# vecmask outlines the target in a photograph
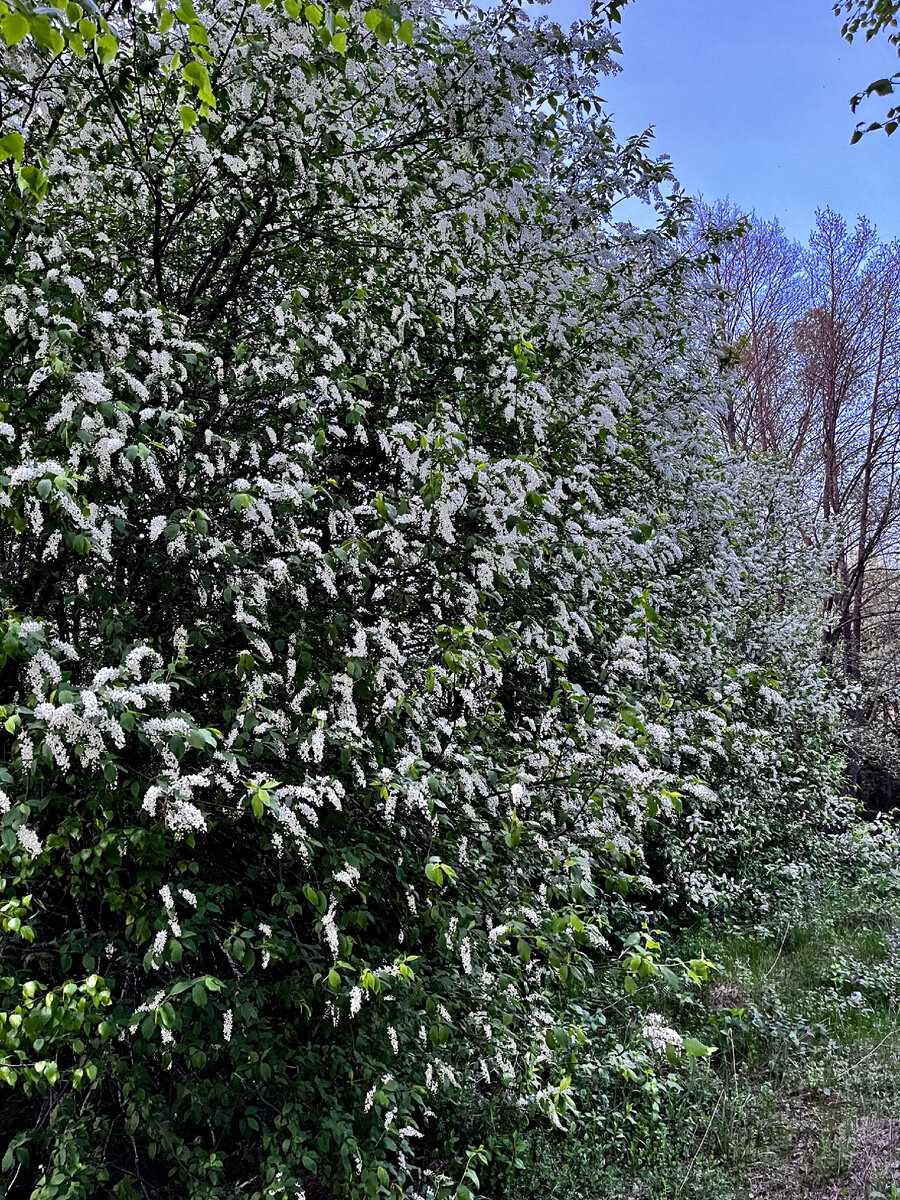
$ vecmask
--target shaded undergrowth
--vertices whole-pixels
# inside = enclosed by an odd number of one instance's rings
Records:
[[[677,1027],[688,1028],[717,1051],[710,1059],[685,1068],[639,1072],[614,1095],[601,1072],[580,1133],[570,1138],[537,1136],[527,1143],[527,1181],[517,1180],[515,1200],[663,1200],[876,1200],[900,1198],[900,880],[894,876],[867,880],[865,887],[826,889],[814,905],[769,929],[734,929],[724,933],[701,927],[681,935],[669,949],[682,959],[704,954],[719,966],[704,989],[665,999],[655,994],[651,1004]]]

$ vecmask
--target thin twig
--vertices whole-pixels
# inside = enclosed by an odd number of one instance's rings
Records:
[[[900,1027],[892,1030],[870,1051],[864,1055],[853,1065],[853,1069],[855,1069],[864,1062],[871,1057],[892,1037],[896,1035],[900,1031]]]
[[[784,934],[777,955],[766,974],[763,978],[768,979],[778,962],[781,956],[786,940],[787,935],[791,927],[789,923],[788,923],[785,928]]]
[[[689,1179],[698,1156],[703,1147],[710,1130],[717,1111],[722,1099],[725,1094],[724,1088],[719,1095],[703,1136],[696,1150],[686,1173],[676,1192],[676,1196],[680,1195],[683,1189],[686,1185]]]

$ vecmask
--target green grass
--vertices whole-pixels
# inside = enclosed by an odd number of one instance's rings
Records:
[[[753,1183],[755,1194],[765,1197],[900,1196],[900,1173],[894,1166],[900,1153],[900,1081],[900,897],[892,887],[834,892],[812,909],[765,936],[735,932],[716,936],[702,930],[684,937],[676,952],[689,955],[702,949],[722,967],[703,998],[711,1025],[726,1034],[716,1072],[722,1090],[720,1107],[703,1147],[709,1162],[722,1166],[738,1196]]]
[[[681,935],[666,951],[685,960],[703,953],[720,966],[702,992],[667,1001],[655,994],[652,1006],[718,1049],[710,1062],[672,1072],[653,1096],[648,1084],[610,1097],[598,1086],[596,1103],[621,1110],[616,1122],[586,1122],[583,1135],[571,1138],[535,1136],[530,1144],[529,1179],[516,1188],[515,1200],[777,1200],[876,1200],[900,1198],[900,880],[887,878],[856,889],[833,889],[806,910],[769,931],[697,929]]]

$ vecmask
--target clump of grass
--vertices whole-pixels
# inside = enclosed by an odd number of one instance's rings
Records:
[[[718,1053],[686,1075],[674,1075],[666,1088],[637,1090],[614,1133],[599,1122],[576,1139],[536,1137],[528,1143],[527,1181],[520,1178],[514,1200],[798,1200],[875,1200],[900,1196],[900,1084],[900,878],[889,875],[858,888],[833,887],[810,901],[805,909],[771,928],[717,930],[705,926],[680,934],[669,950],[686,961],[704,954],[719,966],[703,992],[653,1000],[676,1024],[688,1022]]]
[[[900,1049],[900,886],[893,876],[865,889],[834,889],[780,927],[764,932],[695,930],[683,936],[677,952],[686,955],[703,951],[720,966],[716,982],[705,995],[707,1022],[722,1051],[715,1071],[727,1100],[705,1149],[725,1162],[763,1197],[900,1196],[889,1159],[899,1157],[900,1075],[895,1067]],[[822,1190],[846,1180],[847,1193]],[[732,1149],[735,1139],[743,1146],[739,1155]]]

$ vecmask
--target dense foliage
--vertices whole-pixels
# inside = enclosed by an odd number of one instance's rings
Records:
[[[707,971],[703,960],[666,964],[642,922],[668,910],[769,914],[794,900],[839,812],[830,747],[832,712],[817,655],[821,562],[800,534],[802,500],[777,470],[720,451],[715,416],[723,383],[704,331],[708,294],[679,239],[686,207],[641,138],[618,145],[594,93],[614,46],[603,15],[567,33],[518,11],[356,9],[182,1],[172,20],[140,8],[109,17],[116,54],[57,54],[26,35],[2,52],[4,187],[0,287],[0,566],[3,598],[0,949],[0,1122],[10,1194],[35,1197],[458,1196],[512,1188],[521,1130],[530,1123],[577,1124],[581,1084],[606,1078],[652,1093],[707,1047],[643,1010],[660,981],[687,988]],[[644,235],[613,221],[615,202],[631,193],[657,205],[658,228]],[[602,1130],[619,1120],[615,1108],[591,1114]]]

